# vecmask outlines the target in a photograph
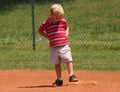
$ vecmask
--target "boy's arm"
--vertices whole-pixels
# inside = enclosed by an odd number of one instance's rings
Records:
[[[39,31],[40,35],[41,35],[46,38],[48,38],[46,33],[43,31]]]
[[[66,30],[66,37],[68,37],[69,33],[69,25]]]
[[[48,38],[46,32],[45,33],[46,27],[45,23],[47,22],[45,22],[43,23],[39,26],[38,33],[42,36],[46,38]]]

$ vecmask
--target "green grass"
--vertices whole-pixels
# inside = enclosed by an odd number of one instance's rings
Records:
[[[39,39],[39,35],[37,31],[39,24],[43,22],[49,15],[49,8],[51,4],[55,2],[59,3],[60,2],[63,6],[65,11],[65,15],[64,18],[68,21],[70,28],[69,40],[71,44],[72,51],[74,63],[74,69],[77,70],[82,70],[105,71],[120,71],[120,16],[120,1],[118,0],[64,0],[62,1],[58,0],[48,1],[50,0],[46,0],[44,1],[35,3],[35,27],[36,39]],[[31,19],[31,5],[29,1],[24,2],[24,0],[19,2],[19,0],[13,3],[5,3],[1,4],[0,11],[0,69],[48,69],[50,70],[55,68],[49,64],[49,52],[48,41],[46,40],[36,42],[36,49],[34,52],[32,49],[32,29],[31,24],[32,26]],[[66,69],[65,65],[63,65],[63,69]]]

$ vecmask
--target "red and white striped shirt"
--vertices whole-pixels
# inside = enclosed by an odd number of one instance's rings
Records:
[[[68,25],[65,19],[62,18],[58,23],[55,23],[53,19],[49,17],[46,21],[41,24],[38,31],[41,32],[45,31],[48,37],[50,44],[51,47],[53,47],[65,45],[69,44],[68,40],[66,36],[66,30],[68,26]]]

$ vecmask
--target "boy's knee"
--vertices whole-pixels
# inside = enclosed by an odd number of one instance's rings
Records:
[[[55,67],[60,67],[62,65],[60,64],[56,64]]]

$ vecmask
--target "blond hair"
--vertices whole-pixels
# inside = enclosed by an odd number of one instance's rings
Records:
[[[62,6],[59,4],[53,4],[50,8],[50,12],[51,16],[53,14],[58,14],[62,16],[64,15],[64,11]]]

